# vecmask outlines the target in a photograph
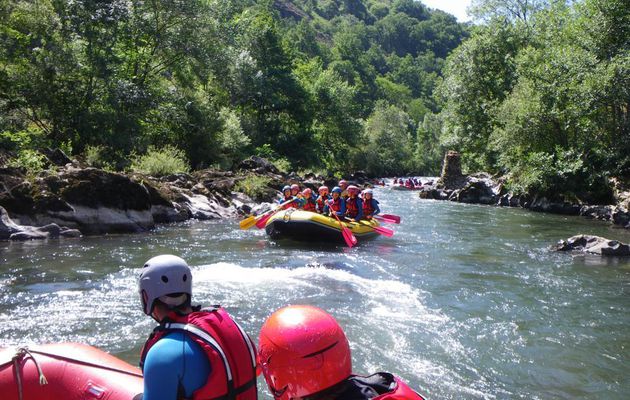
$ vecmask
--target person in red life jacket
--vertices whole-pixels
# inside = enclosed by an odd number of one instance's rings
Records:
[[[259,358],[263,375],[271,393],[276,400],[361,400],[365,399],[380,400],[424,400],[422,396],[413,390],[397,376],[386,372],[379,372],[369,376],[354,375],[352,371],[351,354],[348,340],[342,329],[333,317],[321,309],[312,306],[296,305],[282,308],[271,315],[265,322],[261,329],[259,343]]]
[[[300,194],[300,186],[297,184],[293,184],[289,187],[291,188],[291,194],[294,196],[299,196]]]
[[[348,183],[346,180],[342,179],[343,180],[340,180],[338,184],[341,189],[342,189],[341,197],[345,200],[348,196],[347,187],[348,187]]]
[[[329,192],[329,188],[326,186],[322,186],[318,188],[319,195],[316,200],[316,204],[317,212],[319,213],[323,213],[326,211],[324,211],[327,207],[326,202],[330,199]]]
[[[145,263],[140,274],[139,289],[143,311],[159,323],[142,349],[140,365],[144,375],[144,387],[143,400],[216,399],[257,400],[256,373],[257,364],[255,346],[251,339],[223,308],[217,306],[207,309],[191,305],[192,289],[192,276],[189,266],[182,258],[172,255],[161,255],[152,258]]]
[[[316,212],[316,201],[312,194],[312,190],[309,188],[307,188],[302,191],[302,195],[304,202],[303,207],[302,207],[304,211]]]
[[[345,202],[341,197],[342,189],[337,186],[332,189],[331,194],[331,198],[326,202],[326,206],[324,210],[324,214],[332,215],[335,214],[340,218],[344,218],[346,211],[346,206]]]
[[[372,217],[380,212],[379,202],[373,198],[373,190],[368,188],[363,191],[363,217],[368,220],[372,219]]]
[[[286,185],[282,188],[283,196],[282,198],[277,201],[280,205],[290,200],[294,200],[289,203],[284,205],[282,209],[294,208],[298,208],[302,207],[302,199],[292,194],[292,190],[290,186]]]
[[[351,185],[347,187],[348,197],[345,201],[346,205],[346,212],[345,217],[351,221],[355,222],[360,220],[363,216],[363,203],[359,196],[360,190],[357,186]]]

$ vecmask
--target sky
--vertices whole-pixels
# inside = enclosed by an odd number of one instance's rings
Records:
[[[458,20],[460,22],[464,22],[470,20],[466,13],[466,9],[470,4],[471,0],[421,0],[422,3],[431,8],[439,9],[454,15]]]

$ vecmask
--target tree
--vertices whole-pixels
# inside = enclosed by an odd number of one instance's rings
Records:
[[[388,176],[407,173],[411,171],[411,161],[413,149],[411,132],[413,128],[412,121],[406,113],[397,107],[383,102],[379,102],[371,116],[366,121],[365,133],[364,160],[367,172],[376,176]]]

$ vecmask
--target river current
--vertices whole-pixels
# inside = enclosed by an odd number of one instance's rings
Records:
[[[630,394],[630,259],[551,252],[553,243],[579,233],[594,234],[630,243],[630,232],[586,219],[530,212],[525,210],[422,200],[414,192],[399,192],[384,188],[374,192],[384,212],[402,216],[402,225],[388,225],[397,232],[393,238],[380,237],[349,250],[341,246],[306,245],[288,241],[272,242],[261,229],[239,230],[237,221],[198,221],[162,226],[150,233],[0,244],[0,347],[39,343],[73,341],[95,345],[136,365],[140,348],[155,323],[142,313],[137,291],[138,270],[149,257],[164,253],[180,254],[193,268],[194,303],[222,304],[257,342],[260,327],[268,314],[287,304],[310,304],[326,309],[341,323],[350,341],[355,373],[395,372],[429,399],[627,399]],[[261,377],[258,389],[263,399],[271,399]]]

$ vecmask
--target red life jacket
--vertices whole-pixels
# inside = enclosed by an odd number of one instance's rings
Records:
[[[196,311],[186,315],[180,315],[173,313],[154,330],[142,349],[140,365],[141,369],[149,349],[159,340],[167,334],[176,331],[185,331],[205,352],[212,368],[212,372],[207,382],[193,393],[193,400],[253,400],[257,399],[256,376],[256,354],[255,345],[245,332],[229,315],[220,305],[212,308]]]
[[[297,201],[293,201],[283,206],[282,209],[297,208],[299,208],[299,204]],[[282,204],[283,203],[293,198],[295,196],[291,196],[287,197],[283,197],[285,198],[282,200]]]
[[[324,198],[320,195],[317,199],[316,201],[317,209],[318,212],[323,213],[324,208],[328,199],[328,197]]]
[[[423,400],[425,399],[413,390],[398,377],[395,376],[396,387],[391,391],[376,397],[372,400]]]
[[[363,205],[363,211],[364,217],[371,216],[371,215],[375,210],[375,209],[372,205],[374,199],[366,200],[364,198]]]
[[[328,204],[330,209],[334,212],[337,212],[341,210],[341,202],[344,201],[341,197],[339,197],[336,199],[332,198]]]
[[[315,212],[316,210],[316,205],[315,200],[314,202],[312,198],[307,198],[309,199],[305,199],[305,203],[302,210],[307,211]]]
[[[358,214],[359,212],[357,204],[358,202],[358,197],[354,197],[356,198],[348,198],[346,201],[346,216],[350,218],[355,218]]]

